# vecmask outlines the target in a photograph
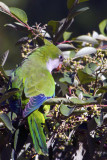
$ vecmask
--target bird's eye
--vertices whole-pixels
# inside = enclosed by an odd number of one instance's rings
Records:
[[[59,59],[62,63],[64,59],[62,55],[60,55],[59,58]]]

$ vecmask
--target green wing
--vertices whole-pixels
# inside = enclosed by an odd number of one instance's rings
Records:
[[[40,95],[38,94],[43,94],[48,97],[53,96],[53,95],[55,91],[55,83],[53,78],[51,74],[46,68],[46,63],[45,65],[43,64],[42,63],[38,57],[36,57],[32,59],[28,59],[21,65],[23,66],[18,67],[14,73],[14,75],[12,77],[12,87],[21,89],[23,86],[24,90],[25,96],[29,98],[33,96]]]
[[[29,77],[28,75],[24,80],[24,92],[26,96],[26,97],[30,97],[35,96],[40,94],[44,94],[47,97],[53,96],[53,95],[55,91],[55,84],[54,80],[52,76],[49,72],[48,70],[39,68],[36,72],[36,69],[35,72],[32,73],[32,70]],[[26,73],[25,77],[27,75]]]

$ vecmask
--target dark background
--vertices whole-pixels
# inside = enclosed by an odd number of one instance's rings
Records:
[[[50,20],[60,20],[66,17],[66,16],[68,12],[66,4],[66,0],[18,0],[10,0],[12,1],[6,0],[2,0],[2,2],[3,2],[9,6],[13,7],[13,6],[24,10],[27,14],[29,21],[27,22],[31,25],[35,24],[35,22],[40,23],[41,23],[41,25],[45,24]],[[70,29],[71,32],[73,32],[72,37],[79,36],[77,35],[88,34],[86,33],[91,32],[94,30],[98,32],[99,32],[99,30],[98,26],[101,21],[107,18],[107,0],[89,0],[88,2],[82,3],[82,6],[88,6],[90,9],[76,17],[74,22],[71,28]],[[15,45],[18,39],[19,39],[23,36],[27,36],[26,35],[19,32],[17,32],[6,27],[4,27],[5,24],[14,22],[10,17],[0,12],[0,55],[9,49],[10,53],[6,64],[5,67],[6,69],[10,69],[16,66],[20,61],[20,51],[19,47]]]

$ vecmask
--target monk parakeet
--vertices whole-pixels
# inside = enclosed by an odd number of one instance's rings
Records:
[[[55,83],[51,73],[53,69],[57,68],[62,62],[63,61],[63,57],[61,53],[60,49],[47,40],[45,39],[44,41],[45,45],[40,47],[36,49],[23,61],[21,65],[12,72],[11,77],[11,88],[17,88],[20,90],[9,100],[12,110],[18,114],[20,113],[20,109],[24,106],[22,113],[23,118],[27,117],[29,126],[30,132],[36,152],[39,154],[48,154],[48,152],[46,142],[46,138],[44,133],[44,129],[45,119],[43,114],[38,110],[40,107],[47,99],[52,98],[55,92]]]

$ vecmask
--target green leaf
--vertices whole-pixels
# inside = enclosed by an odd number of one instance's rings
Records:
[[[76,95],[79,96],[81,92],[82,92],[84,98],[89,98],[83,101],[87,102],[85,103],[88,103],[95,102],[97,97],[99,96],[93,96],[87,93],[83,93],[82,91],[78,89],[76,91]]]
[[[11,75],[13,71],[14,70],[6,70],[4,71],[6,75],[7,76],[11,76]]]
[[[11,89],[7,91],[0,99],[0,103],[4,102],[6,100],[20,90],[16,89]]]
[[[1,66],[5,66],[4,65],[7,59],[9,52],[9,50],[7,50],[3,55],[1,59]]]
[[[56,21],[52,20],[48,22],[48,27],[51,27],[52,31],[52,32],[54,35],[57,31],[60,24],[59,21]]]
[[[71,84],[72,83],[71,78],[68,73],[64,73],[64,77],[59,79],[59,81],[63,83],[67,83]]]
[[[98,66],[96,63],[91,62],[91,63],[86,64],[85,68],[83,70],[84,72],[90,75],[93,74]]]
[[[79,0],[79,3],[89,1],[87,0]]]
[[[71,18],[76,16],[84,12],[89,9],[89,7],[85,7],[80,9],[79,9],[74,12],[71,16]]]
[[[67,0],[67,8],[70,9],[73,5],[75,1],[76,0]]]
[[[106,32],[105,34],[105,29],[107,26],[107,19],[103,20],[101,23],[100,21],[99,28],[101,33],[106,36],[107,34]]]
[[[93,47],[85,47],[81,49],[76,53],[76,54],[74,58],[82,57],[86,55],[94,54],[98,51]]]
[[[70,55],[71,55],[71,51],[63,51],[62,54],[65,60],[66,59],[71,58]]]
[[[81,90],[77,89],[76,90],[76,94],[78,97],[81,92],[83,93]]]
[[[103,113],[100,113],[102,114],[94,118],[95,120],[95,121],[100,128],[103,123]]]
[[[1,112],[0,114],[0,118],[8,129],[11,131],[13,130],[13,127],[11,122],[9,118],[5,113]]]
[[[10,10],[13,15],[14,15],[23,22],[26,23],[27,23],[28,19],[26,13],[22,10],[18,8],[13,7],[9,7]]]
[[[64,75],[60,72],[59,74],[59,72],[55,73],[53,71],[53,76],[55,81],[58,86],[60,86],[63,96],[64,95],[68,93],[68,89],[67,91],[68,87],[68,84],[67,84],[60,82],[60,78],[64,77],[62,76]]]
[[[98,44],[98,41],[94,38],[87,35],[83,35],[78,37],[77,36],[76,41],[85,42],[93,44]]]
[[[75,104],[84,104],[84,101],[76,97],[72,97],[71,99],[70,97],[70,101],[74,103]]]
[[[63,34],[63,38],[65,41],[69,39],[71,36],[72,32],[66,32],[66,30]]]
[[[71,107],[67,105],[61,104],[60,109],[60,111],[64,116],[68,116],[74,111],[74,107]]]
[[[100,34],[97,38],[98,40],[103,41],[107,41],[107,36],[105,36],[102,34]],[[105,44],[104,48],[101,49],[106,49],[107,48]],[[107,30],[106,27],[105,29]]]
[[[15,133],[14,140],[14,149],[16,150],[18,138],[19,133],[19,129],[17,129]]]
[[[68,51],[76,49],[72,44],[58,44],[57,47],[62,51]]]
[[[81,83],[81,84],[85,84],[89,83],[93,81],[95,81],[96,78],[90,75],[79,69],[77,72],[79,79]]]
[[[97,103],[97,102],[96,98],[99,96],[94,96],[96,97],[92,97],[86,100],[82,100],[76,97],[72,97],[71,96],[70,101],[73,102],[73,104],[82,105],[90,104]]]
[[[94,96],[90,98],[86,99],[88,100],[83,101],[88,104],[97,103],[97,100],[95,100],[99,97],[98,96]]]
[[[107,93],[107,86],[102,86],[104,87],[99,88],[97,92],[97,94],[102,93]]]
[[[15,131],[14,136],[14,148],[17,153],[19,153],[21,150],[27,139],[29,131],[28,133],[28,131],[25,126],[26,125],[22,125],[17,127],[19,128]]]
[[[74,58],[76,53],[73,49],[71,52],[70,50],[70,58]]]
[[[63,83],[65,82],[70,84],[71,83],[71,79],[68,77],[63,77],[65,78],[60,78],[60,80],[59,81]]]
[[[73,58],[75,57],[76,52],[74,50],[70,51],[70,49],[67,51],[63,51],[62,54],[64,58],[64,59]],[[72,50],[73,48],[72,47],[71,45]],[[70,48],[70,47],[69,47],[69,48]]]

